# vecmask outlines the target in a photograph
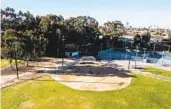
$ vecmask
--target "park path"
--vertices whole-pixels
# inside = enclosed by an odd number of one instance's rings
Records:
[[[16,71],[11,69],[11,68],[9,65],[7,68],[3,69],[1,69],[1,79],[0,84],[1,82],[1,88],[17,83],[27,80],[31,79],[44,75],[49,74],[47,73],[42,73],[42,71],[46,71],[54,69],[56,69],[56,61],[60,59],[54,58],[41,58],[40,61],[30,61],[29,63],[29,67],[27,67],[26,68],[25,63],[21,63],[19,66],[19,79],[16,78]]]
[[[140,61],[137,61],[136,65],[137,63],[137,69],[135,69],[135,62],[133,61],[130,62],[130,69],[128,69],[128,65],[129,61],[125,60],[124,61],[122,60],[117,60],[112,62],[116,64],[123,69],[126,69],[133,73],[141,75],[150,77],[158,79],[165,81],[171,82],[171,77],[162,76],[162,75],[153,74],[148,72],[144,72],[143,70],[144,68],[149,66],[162,69],[171,71],[171,69],[166,67],[159,66],[154,64],[144,63]]]
[[[2,68],[1,71],[1,79],[0,84],[1,82],[1,87],[5,87],[10,85],[13,84],[27,80],[41,76],[49,74],[52,75],[49,72],[49,70],[57,70],[58,67],[61,66],[61,59],[53,58],[42,58],[41,61],[37,62],[33,61],[28,64],[31,66],[27,67],[20,67],[20,71],[19,73],[20,79],[16,79],[16,71],[12,71],[10,67],[6,70],[2,71]],[[142,75],[151,77],[162,80],[166,81],[171,82],[171,78],[159,75],[153,74],[146,72],[142,72],[142,70],[140,69],[134,69],[135,62],[131,61],[130,66],[132,68],[128,69],[128,61],[119,60],[115,60],[110,63],[112,64],[117,64],[117,68],[119,69],[130,70],[130,72],[131,72]],[[137,62],[137,66],[139,67],[143,67],[150,66],[150,65],[142,63],[143,62]],[[65,59],[65,66],[67,65],[67,61],[68,62],[74,61],[71,59]],[[41,71],[47,71],[45,72],[41,73],[43,72]]]
[[[19,66],[19,79],[16,78],[16,71],[11,69],[11,67],[9,66],[6,68],[1,68],[1,78],[0,80],[1,88],[17,83],[28,80],[32,79],[45,75],[51,75],[51,74],[56,72],[57,68],[62,65],[62,59],[58,58],[53,58],[46,57],[42,58],[38,61],[30,61],[29,63],[29,67],[27,67],[26,68],[25,63],[20,63]],[[64,64],[64,66],[68,65],[68,63],[76,61],[71,59],[65,59]]]
[[[148,72],[137,71],[132,73],[139,74],[145,76],[147,76],[158,79],[165,81],[171,82],[171,77],[168,77],[160,75],[153,74]]]

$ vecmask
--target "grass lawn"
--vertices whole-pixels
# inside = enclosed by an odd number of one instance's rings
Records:
[[[148,72],[159,75],[168,76],[166,77],[171,77],[171,71],[169,71],[161,69],[150,67],[148,67],[143,71]]]
[[[133,77],[132,81],[130,86],[126,88],[121,90],[101,92],[85,91],[81,91],[72,89],[65,86],[53,80],[48,76],[44,76],[41,78],[35,80],[31,80],[21,83],[10,86],[2,89],[2,109],[171,109],[171,83],[155,79],[148,77],[138,75],[134,75],[137,77]]]
[[[4,67],[10,64],[9,61],[10,60],[5,59],[1,59],[1,61],[0,68]],[[18,60],[18,62],[24,62],[22,60]],[[16,61],[13,59],[12,62],[13,63]]]

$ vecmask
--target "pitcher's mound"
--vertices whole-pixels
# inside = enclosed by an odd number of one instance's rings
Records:
[[[125,77],[111,76],[101,77],[85,76],[68,75],[54,75],[53,78],[62,84],[63,84],[71,88],[79,90],[83,90],[98,91],[105,91],[121,89],[127,87],[130,83],[132,78],[130,77]]]

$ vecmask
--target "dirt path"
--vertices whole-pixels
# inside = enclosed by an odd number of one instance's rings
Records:
[[[1,73],[1,87],[5,87],[13,84],[39,77],[45,75],[49,75],[54,79],[62,84],[74,89],[81,90],[101,91],[110,90],[114,90],[121,89],[126,87],[130,84],[133,77],[128,74],[129,70],[134,73],[142,75],[151,77],[162,80],[171,82],[171,78],[169,78],[149,73],[143,72],[142,73],[140,69],[134,69],[134,62],[131,62],[131,69],[128,70],[128,61],[124,61],[116,60],[112,62],[108,65],[105,65],[102,63],[91,65],[86,65],[74,64],[71,68],[67,68],[67,70],[61,70],[57,69],[61,64],[61,59],[53,58],[42,58],[40,61],[36,62],[35,61],[29,62],[29,67],[25,67],[24,63],[20,65],[19,72],[20,79],[16,79],[16,71],[12,71],[10,67],[5,70],[4,69]],[[78,60],[66,59],[64,64],[65,66],[77,61]],[[137,62],[137,66],[145,67],[144,63]],[[115,66],[115,68],[111,67]],[[109,65],[112,64],[113,66]]]
[[[57,61],[57,59],[55,58],[42,58],[39,62],[33,61],[29,62],[29,67],[25,67],[24,63],[22,63],[24,64],[19,66],[19,75],[20,79],[16,79],[16,71],[11,69],[11,67],[7,68],[4,71],[4,68],[1,72],[1,87],[5,87],[16,83],[21,82],[25,80],[27,80],[41,76],[47,73],[42,73],[42,71],[47,70],[49,70],[56,69],[56,65],[55,61]]]
[[[137,61],[137,69],[133,68],[135,67],[135,62],[133,61],[131,61],[130,65],[130,69],[129,70],[134,73],[141,75],[150,77],[158,79],[165,81],[171,82],[171,77],[168,77],[160,75],[153,74],[148,72],[144,72],[143,69],[150,66],[153,67],[162,69],[170,71],[171,69],[171,68],[167,67],[163,67],[156,64],[144,63],[140,61]],[[126,60],[127,61],[123,60],[116,60],[118,61],[113,61],[113,63],[115,63],[123,69],[128,69],[128,63],[130,63]]]
[[[134,73],[142,75],[147,76],[158,79],[169,82],[171,82],[171,77],[161,76],[163,75],[158,75],[147,72],[143,72],[139,71],[140,72],[136,71],[138,72],[132,72]]]
[[[112,90],[121,89],[126,87],[130,84],[132,77],[127,74],[122,70],[118,70],[99,65],[79,65],[74,66],[77,67],[77,71],[73,72],[68,72],[64,70],[59,72],[59,71],[56,70],[58,66],[61,66],[61,59],[51,58],[42,58],[41,61],[37,62],[35,62],[33,61],[29,63],[29,67],[20,67],[20,71],[19,73],[20,79],[16,79],[16,72],[14,71],[6,72],[2,74],[1,79],[1,87],[4,87],[27,80],[39,77],[45,75],[49,75],[57,81],[71,88],[77,89],[80,90],[102,91],[108,90]],[[75,60],[69,60],[65,59],[65,65],[71,62],[77,61]],[[90,74],[91,72],[94,74]]]

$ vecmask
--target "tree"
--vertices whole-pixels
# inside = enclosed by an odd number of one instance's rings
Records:
[[[145,47],[145,48],[149,46],[149,44],[151,36],[149,32],[145,32],[141,34],[136,34],[134,38],[134,43],[135,45],[140,44],[140,47]]]
[[[23,50],[20,57],[27,60],[27,66],[28,64],[28,60],[30,60],[30,58],[40,56],[45,55],[45,54],[47,43],[48,42],[42,33],[42,32],[39,26],[40,22],[40,18],[34,17],[29,11],[25,12],[19,11],[17,14],[13,8],[10,8],[8,7],[3,10],[1,10],[2,14],[1,13],[2,21],[2,29],[1,33],[2,37],[3,44],[2,42],[1,48],[3,49],[2,54],[9,54],[10,50],[11,51],[13,55],[9,55],[8,58],[15,58],[14,55],[14,49],[12,45],[12,44],[14,45],[14,43],[12,43],[12,40],[15,40],[16,44],[15,46],[19,45],[19,47]],[[6,56],[8,55],[4,55],[2,56]]]
[[[58,49],[62,46],[59,45],[61,45],[59,39],[60,41],[60,37],[64,35],[64,32],[62,32],[64,28],[64,24],[63,24],[64,19],[60,14],[59,16],[51,14],[49,14],[45,16],[40,16],[38,17],[37,15],[37,19],[40,21],[39,26],[41,33],[42,31],[42,36],[44,36],[40,38],[45,38],[47,39],[49,43],[48,44],[47,51],[47,55],[50,56],[57,56],[59,54],[59,50],[56,49],[58,48]],[[60,34],[57,32],[60,31]]]
[[[6,7],[3,11],[1,8],[1,20],[2,18],[1,23],[2,21],[1,26],[3,31],[6,29],[15,29],[16,27],[17,22],[16,19],[17,16],[14,9],[12,8],[7,7],[7,9]]]
[[[104,25],[99,27],[99,29],[104,35],[105,36],[109,38],[105,38],[107,40],[104,40],[104,38],[103,39],[104,41],[102,42],[107,41],[106,43],[106,47],[109,47],[109,41],[112,45],[113,47],[115,43],[118,42],[118,38],[123,35],[124,31],[124,26],[121,21],[109,21],[105,23],[104,24]]]
[[[96,32],[98,29],[98,22],[93,18],[89,16],[79,16],[77,17],[72,17],[68,19],[65,20],[65,23],[69,31],[68,34],[68,38],[69,40],[74,42],[75,43],[77,44],[75,45],[80,45],[84,44],[84,45],[93,41],[91,40],[94,39],[96,36]],[[72,39],[74,40],[71,40]]]
[[[9,29],[5,31],[5,35],[4,35],[6,39],[7,44],[6,49],[7,47],[8,58],[12,59],[13,58],[15,59],[15,63],[17,74],[17,80],[19,77],[18,70],[19,72],[18,66],[18,62],[17,60],[21,58],[23,55],[23,45],[24,45],[22,41],[22,38],[17,36],[19,36],[19,34],[13,29]]]
[[[29,61],[32,56],[33,51],[33,49],[35,53],[35,50],[32,38],[35,37],[33,35],[33,31],[31,30],[26,31],[23,35],[24,37],[24,40],[23,40],[25,44],[24,47],[24,55],[26,58],[27,63],[26,65],[28,68],[29,64]]]
[[[102,32],[107,36],[111,36],[110,37],[118,39],[117,38],[121,36],[122,36],[122,35],[124,32],[124,27],[121,21],[111,21],[113,22],[107,21],[109,22],[104,23],[103,27],[100,28],[102,28]]]
[[[150,42],[150,40],[151,36],[149,32],[145,32],[147,33],[142,34],[142,42],[140,43],[143,43],[145,45]]]
[[[141,38],[140,34],[136,34],[134,37],[134,44],[137,45],[139,43],[141,43]]]

